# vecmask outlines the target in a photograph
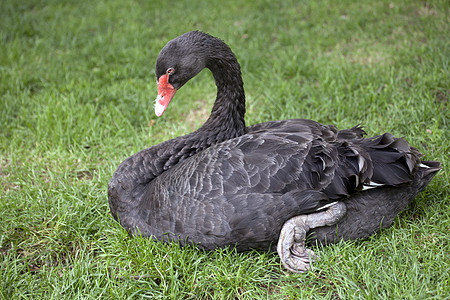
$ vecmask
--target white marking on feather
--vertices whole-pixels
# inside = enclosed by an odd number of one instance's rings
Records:
[[[419,167],[426,168],[431,168],[431,167],[421,163],[420,165],[419,163]]]
[[[358,170],[360,173],[365,164],[365,159],[361,156],[357,150],[350,147],[350,148],[355,155],[357,155],[358,161],[358,166],[359,170]]]
[[[369,189],[376,188],[375,186],[369,186],[363,185],[362,191],[369,190]]]
[[[320,156],[319,158],[322,162],[323,165],[322,170],[323,172],[325,170],[326,166],[325,162]]]
[[[337,201],[330,203],[320,207],[321,208],[317,208],[316,211],[321,210],[322,210],[331,206],[339,202]]]
[[[362,156],[358,154],[358,163],[359,171],[360,173],[362,169],[363,169],[365,162],[364,158]]]
[[[362,190],[366,190],[382,186],[384,186],[384,184],[380,184],[375,182],[370,181],[372,182],[367,183],[369,184],[364,184]]]

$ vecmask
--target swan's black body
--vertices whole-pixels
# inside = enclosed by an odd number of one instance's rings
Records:
[[[169,82],[176,90],[207,66],[212,72],[219,92],[210,117],[202,127],[191,134],[173,139],[141,151],[125,160],[118,168],[111,179],[108,191],[111,213],[130,234],[140,234],[160,240],[179,240],[181,244],[191,242],[208,249],[235,244],[239,250],[254,248],[265,249],[277,240],[283,223],[295,216],[314,212],[337,200],[344,200],[349,208],[347,215],[339,224],[340,238],[351,239],[366,237],[380,229],[380,219],[388,220],[382,224],[390,224],[395,216],[423,189],[440,167],[438,162],[421,163],[419,152],[405,141],[386,134],[369,139],[363,138],[364,131],[358,127],[339,132],[334,126],[326,126],[310,120],[298,119],[263,123],[248,127],[244,126],[245,98],[239,65],[230,49],[222,41],[200,32],[189,32],[168,43],[160,53],[156,67],[157,78],[161,78],[170,67],[176,71],[170,75]],[[315,229],[317,241],[336,242],[336,226]]]

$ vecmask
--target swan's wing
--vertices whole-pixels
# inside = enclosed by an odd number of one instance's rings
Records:
[[[148,224],[158,224],[159,229],[164,225],[164,231],[177,233],[203,243],[206,248],[209,243],[231,242],[245,240],[248,247],[267,247],[266,243],[275,239],[284,221],[292,216],[314,211],[330,201],[326,195],[320,191],[320,186],[326,186],[331,181],[337,153],[333,145],[319,140],[312,142],[313,136],[309,133],[305,135],[300,134],[267,132],[258,134],[248,134],[212,147],[180,163],[176,168],[172,168],[155,179],[154,185],[159,185],[157,195],[153,194],[153,201],[158,204],[153,206],[149,215]],[[317,155],[321,157],[316,163],[306,162]],[[319,180],[309,174],[317,172]]]
[[[172,232],[181,239],[189,237],[194,241],[203,243],[205,247],[214,248],[215,244],[227,244],[244,240],[247,247],[265,248],[267,243],[276,239],[283,222],[296,215],[310,213],[338,199],[342,199],[361,189],[363,184],[370,181],[374,173],[371,152],[385,152],[385,155],[375,155],[377,168],[388,163],[400,165],[401,175],[410,164],[407,160],[408,152],[399,158],[396,152],[411,151],[404,143],[388,136],[372,139],[363,139],[358,137],[358,130],[350,131],[344,135],[355,135],[356,139],[342,140],[332,127],[321,126],[305,126],[305,122],[298,122],[298,127],[306,130],[283,130],[276,123],[267,124],[272,130],[257,130],[234,139],[212,146],[185,160],[155,178],[144,198],[150,201],[141,205],[142,211],[148,209],[147,224],[151,233],[155,225],[161,232]],[[405,174],[401,182],[410,181],[410,174]]]
[[[302,192],[306,190],[315,190],[319,191],[328,185],[332,180],[338,159],[338,151],[335,145],[317,138],[309,132],[304,133],[265,132],[263,133],[248,134],[211,147],[190,158],[183,161],[176,167],[169,170],[156,179],[166,186],[170,193],[185,197],[194,201],[216,201],[221,198],[230,199],[236,195],[259,194],[274,194],[281,195],[293,191]]]

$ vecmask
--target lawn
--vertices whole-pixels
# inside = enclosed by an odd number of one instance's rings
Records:
[[[450,71],[450,6],[448,1],[236,1],[146,1],[2,0],[0,7],[0,299],[147,298],[186,299],[293,299],[297,298],[450,299],[449,123]],[[370,136],[387,131],[403,137],[425,154],[425,159],[442,161],[444,167],[427,188],[395,221],[393,226],[366,240],[347,242],[314,249],[321,259],[309,273],[292,275],[283,268],[276,253],[255,251],[240,253],[230,248],[207,252],[191,247],[157,243],[144,238],[131,238],[110,215],[107,196],[107,184],[117,166],[127,157],[142,149],[196,129],[206,120],[215,97],[215,86],[210,72],[205,70],[180,90],[162,118],[157,118],[152,110],[157,91],[154,72],[155,58],[168,40],[195,28],[226,40],[241,63],[247,98],[247,125],[285,118],[307,118],[344,128],[361,123]]]

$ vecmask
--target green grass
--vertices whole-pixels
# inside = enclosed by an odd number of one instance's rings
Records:
[[[4,0],[0,5],[0,299],[144,298],[291,299],[297,298],[450,299],[449,137],[450,57],[450,6],[447,1],[218,1],[72,1]],[[202,30],[223,39],[231,46],[242,66],[248,103],[247,124],[253,124],[270,120],[303,117],[344,128],[362,123],[369,134],[388,132],[404,137],[426,154],[425,159],[441,160],[444,168],[410,207],[397,218],[392,227],[364,241],[350,242],[314,249],[321,258],[312,272],[298,275],[285,272],[276,253],[262,252],[237,253],[232,249],[205,252],[195,248],[161,244],[145,239],[129,237],[110,215],[106,190],[111,175],[122,160],[141,149],[188,132],[200,126],[207,116],[215,94],[214,82],[208,70],[203,72],[179,91],[164,117],[157,119],[152,110],[156,93],[154,67],[156,56],[168,40],[192,29]]]

